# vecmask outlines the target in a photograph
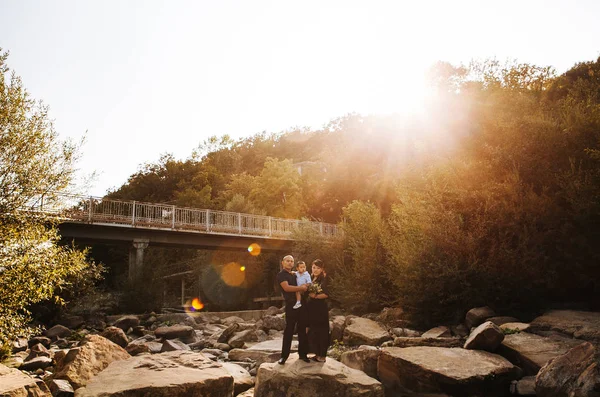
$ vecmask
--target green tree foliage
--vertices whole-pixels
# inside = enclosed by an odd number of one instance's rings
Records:
[[[41,103],[33,100],[23,86],[20,78],[13,73],[9,75],[9,70],[6,64],[7,54],[0,51],[0,161],[0,271],[0,345],[4,345],[19,335],[26,335],[32,331],[26,325],[30,317],[28,307],[32,304],[52,298],[72,297],[76,289],[86,288],[100,276],[101,267],[86,261],[86,251],[80,252],[71,247],[58,245],[59,238],[49,219],[39,213],[35,214],[23,212],[24,208],[37,206],[42,199],[48,204],[59,200],[57,192],[68,187],[73,175],[78,146],[68,142],[61,142],[48,116],[48,108]]]
[[[354,201],[343,209],[343,221],[341,225],[344,233],[344,252],[343,263],[339,264],[333,282],[333,289],[338,300],[345,306],[355,311],[364,312],[377,309],[387,299],[381,294],[385,290],[381,287],[385,282],[383,273],[384,259],[381,244],[381,237],[383,222],[380,212],[374,204]]]

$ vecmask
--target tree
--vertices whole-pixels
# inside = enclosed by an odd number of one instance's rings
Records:
[[[260,174],[256,179],[255,187],[250,194],[250,198],[255,205],[263,210],[271,216],[275,216],[291,218],[298,217],[302,212],[302,199],[299,185],[300,181],[300,176],[296,169],[292,166],[291,160],[285,160],[281,161],[273,158],[268,158],[265,162],[264,167]]]
[[[6,347],[11,339],[33,331],[25,325],[31,317],[27,306],[53,297],[60,300],[58,295],[61,291],[98,278],[101,268],[90,262],[86,262],[86,252],[58,244],[59,237],[50,220],[41,213],[24,212],[23,209],[36,207],[42,199],[49,204],[61,200],[58,193],[68,187],[73,177],[78,146],[68,141],[61,141],[48,116],[48,107],[32,99],[23,86],[21,79],[13,72],[9,77],[9,69],[6,63],[9,54],[0,50],[0,148],[0,235],[2,239],[0,243],[0,346]]]

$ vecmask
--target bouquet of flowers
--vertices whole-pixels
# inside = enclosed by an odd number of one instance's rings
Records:
[[[308,289],[308,293],[314,293],[315,295],[323,293],[323,290],[320,284],[315,282],[311,284],[310,285]]]

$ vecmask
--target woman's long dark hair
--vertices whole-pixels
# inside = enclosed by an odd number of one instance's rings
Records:
[[[325,267],[322,260],[318,259],[317,259],[312,262],[312,265],[315,265],[323,270],[323,271],[320,275],[313,279],[313,282],[318,282],[316,281],[322,282],[323,280],[326,276],[324,270],[325,272]]]

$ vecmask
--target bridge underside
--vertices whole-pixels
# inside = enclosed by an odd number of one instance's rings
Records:
[[[246,251],[251,243],[259,244],[262,252],[277,252],[286,253],[291,251],[294,241],[274,238],[240,236],[229,234],[209,234],[192,231],[187,232],[170,230],[141,228],[126,226],[119,226],[94,223],[90,224],[82,223],[61,223],[58,228],[63,241],[75,241],[82,244],[101,243],[126,244],[130,246],[129,269],[129,279],[135,279],[142,272],[144,251],[149,245],[163,247],[240,251]]]

